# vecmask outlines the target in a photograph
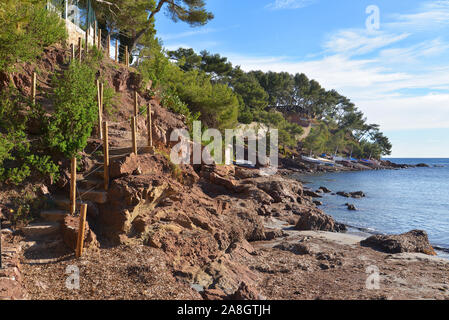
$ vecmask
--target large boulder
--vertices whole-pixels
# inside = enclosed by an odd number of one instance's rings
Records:
[[[320,231],[338,232],[346,230],[346,227],[342,224],[338,223],[330,216],[326,214],[319,210],[314,210],[312,209],[307,211],[302,212],[298,221],[295,227],[296,230],[305,231],[309,230]]]
[[[386,253],[402,253],[407,252],[418,253],[422,253],[430,255],[436,255],[435,251],[429,242],[427,232],[420,230],[413,230],[404,234],[396,235],[378,235],[372,236],[360,242],[361,246],[370,247]]]
[[[303,193],[302,185],[296,181],[281,179],[272,178],[255,183],[257,187],[265,192],[273,198],[275,203],[286,202],[296,202],[296,198]]]

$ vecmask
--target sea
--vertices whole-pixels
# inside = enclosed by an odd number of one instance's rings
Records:
[[[358,199],[346,198],[330,194],[323,194],[321,209],[335,218],[335,220],[349,226],[349,232],[361,232],[371,234],[399,234],[415,229],[425,230],[428,234],[431,244],[436,247],[438,255],[445,258],[449,258],[449,159],[410,159],[388,158],[392,162],[400,164],[415,164],[423,163],[428,164],[430,168],[414,168],[394,170],[376,170],[370,171],[330,173],[294,176],[308,187],[316,191],[322,185],[335,192],[342,191],[349,192],[362,191],[366,194],[366,198]],[[347,203],[355,204],[358,211],[349,211],[345,205]]]

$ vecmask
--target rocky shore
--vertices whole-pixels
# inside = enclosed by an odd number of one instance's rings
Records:
[[[291,174],[339,170],[395,169],[409,166],[384,162],[376,169],[357,164],[338,167],[319,167],[290,159],[282,159],[278,175],[268,177],[260,176],[259,170],[230,166],[200,165],[175,165],[169,161],[171,130],[185,127],[185,119],[168,111],[151,97],[141,97],[143,105],[152,104],[154,150],[111,161],[110,182],[108,192],[83,192],[84,201],[88,206],[88,227],[85,236],[86,249],[80,260],[73,257],[79,220],[75,217],[65,216],[49,224],[21,228],[8,225],[2,233],[2,255],[7,269],[0,271],[0,299],[304,299],[412,299],[416,298],[445,299],[449,297],[449,261],[436,258],[425,234],[417,230],[405,235],[368,240],[344,233],[347,228],[319,209],[319,195],[330,191],[323,187],[318,190],[308,190],[299,182],[290,178]],[[112,74],[106,73],[108,80],[124,92],[122,110],[110,128],[110,147],[119,148],[130,135],[128,120],[133,111],[133,89],[129,74],[119,70]],[[41,190],[47,206],[64,203],[69,187],[68,171],[69,163],[64,161],[65,173],[54,186],[32,185],[33,189]],[[89,176],[94,180],[83,181],[90,187],[98,183],[94,165],[96,159],[84,152],[81,156],[79,174]],[[80,271],[79,290],[67,288],[67,279],[74,268]],[[379,270],[379,290],[366,285],[370,275],[369,270]],[[0,206],[6,220],[10,219],[10,205],[4,192]],[[100,142],[92,139],[85,151],[92,153],[99,148]],[[145,132],[145,120],[140,118],[137,124],[139,132]],[[362,197],[363,193],[356,193],[341,196]],[[146,141],[146,136],[138,136],[140,140]]]
[[[182,167],[182,179],[169,176],[170,165],[165,157],[155,154],[128,157],[119,164],[120,176],[115,178],[108,194],[110,202],[89,211],[90,240],[85,255],[80,259],[74,259],[70,231],[70,219],[64,222],[61,235],[50,238],[29,240],[17,231],[10,237],[23,248],[21,270],[23,286],[30,299],[423,299],[449,299],[449,261],[435,257],[425,232],[415,231],[400,236],[364,238],[344,233],[346,228],[317,208],[312,196],[299,182],[282,176],[260,177],[257,170],[220,166]],[[67,267],[74,265],[80,269],[80,290],[66,289]],[[372,270],[378,270],[379,284],[374,289],[368,284]]]
[[[355,171],[378,170],[395,170],[422,167],[429,167],[429,165],[422,163],[414,165],[410,164],[400,164],[394,163],[388,160],[380,160],[379,165],[371,164],[369,165],[355,162],[339,161],[336,162],[337,166],[331,166],[314,164],[300,159],[301,158],[282,158],[280,161],[280,172],[285,175],[291,174],[292,172],[302,174],[310,174],[322,172],[336,172]]]

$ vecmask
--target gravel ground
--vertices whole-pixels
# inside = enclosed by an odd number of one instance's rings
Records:
[[[54,263],[37,265],[23,264],[23,274],[25,286],[31,299],[40,300],[44,299],[49,300],[107,300],[111,299],[118,300],[144,300],[201,299],[200,295],[186,284],[175,279],[166,264],[165,257],[162,251],[139,245],[134,246],[123,246],[107,249],[101,249],[95,252],[89,252],[80,259],[75,259],[73,256],[65,261]],[[80,290],[70,290],[66,288],[66,282],[70,274],[66,273],[67,266],[75,266],[79,268],[80,280]]]

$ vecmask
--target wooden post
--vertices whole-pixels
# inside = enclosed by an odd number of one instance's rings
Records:
[[[107,39],[107,48],[106,46],[107,50],[107,57],[110,58],[110,45],[111,39],[110,34],[108,34]]]
[[[37,77],[36,72],[33,72],[32,79],[32,99],[34,105],[36,102],[36,87]]]
[[[139,112],[138,103],[138,94],[136,89],[134,92],[134,116],[138,117]]]
[[[82,58],[82,39],[80,36],[78,39],[78,47],[79,61],[81,64]]]
[[[86,222],[87,208],[87,204],[82,204],[81,207],[79,219],[78,234],[77,244],[76,251],[76,258],[80,258],[82,256],[84,244],[84,238]]]
[[[148,146],[151,147],[153,146],[152,135],[152,119],[151,108],[151,104],[149,104],[147,108],[147,123],[148,129],[147,127],[148,133]]]
[[[87,58],[88,51],[89,35],[89,25],[86,30],[85,48],[85,55]]]
[[[97,41],[96,42],[97,36],[97,21],[94,21],[93,34],[93,46],[96,47]]]
[[[102,50],[102,44],[101,39],[102,35],[102,31],[100,28],[98,31],[98,49],[101,50]]]
[[[104,84],[102,83],[100,83],[100,90],[101,106],[101,112],[103,116],[104,110]]]
[[[71,61],[72,63],[75,59],[75,46],[72,42],[71,47]]]
[[[106,191],[108,191],[109,181],[109,155],[108,134],[108,122],[104,120],[103,125],[103,143],[104,163],[104,187]]]
[[[119,53],[118,48],[118,41],[116,38],[115,45],[115,60],[118,64],[119,60],[118,57]]]
[[[136,118],[135,116],[131,119],[132,137],[132,147],[133,153],[137,155],[137,148],[136,131]]]
[[[97,88],[97,95],[98,113],[98,122],[99,138],[102,139],[103,139],[102,130],[102,104],[100,84],[99,80],[98,79],[96,84]]]
[[[70,195],[70,215],[74,215],[76,211],[76,178],[77,172],[76,174],[77,168],[77,160],[75,156],[71,159],[71,176]]]
[[[125,46],[125,64],[128,68],[129,66],[129,61],[128,50],[128,46]]]

